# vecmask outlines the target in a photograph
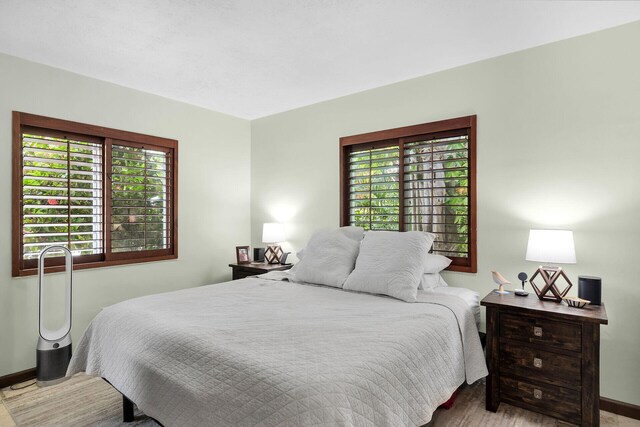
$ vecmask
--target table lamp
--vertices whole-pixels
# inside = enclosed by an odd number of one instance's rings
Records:
[[[264,223],[263,230],[262,242],[268,244],[264,254],[265,261],[270,264],[275,264],[280,263],[283,255],[282,248],[277,244],[285,240],[284,226],[280,223]]]
[[[573,231],[563,230],[535,230],[530,230],[526,255],[526,260],[552,264],[572,264],[576,263],[576,256],[573,235]],[[540,300],[548,300],[560,302],[572,286],[571,282],[564,272],[562,267],[545,265],[541,265],[533,275],[529,281]],[[559,278],[563,278],[567,285],[563,291],[558,290]],[[538,287],[534,281],[540,275],[544,282],[544,286]]]

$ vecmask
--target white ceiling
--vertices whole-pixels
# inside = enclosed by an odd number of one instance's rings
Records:
[[[630,1],[414,0],[0,0],[0,51],[12,55],[240,117],[252,119],[369,89],[523,49],[633,21],[640,20],[640,1]]]

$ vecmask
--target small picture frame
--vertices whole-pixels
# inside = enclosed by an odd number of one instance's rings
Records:
[[[251,263],[250,252],[250,247],[248,246],[237,246],[236,249],[236,254],[237,264],[246,264]]]

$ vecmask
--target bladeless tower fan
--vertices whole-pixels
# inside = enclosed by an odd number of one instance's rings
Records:
[[[48,386],[64,381],[66,373],[72,355],[71,328],[72,306],[72,290],[73,258],[70,250],[62,246],[49,246],[40,252],[38,263],[39,295],[39,336],[37,346],[36,380],[39,386]],[[63,251],[65,256],[66,274],[64,316],[64,321],[58,329],[51,330],[46,328],[44,318],[44,308],[45,304],[43,288],[45,255],[52,251]]]

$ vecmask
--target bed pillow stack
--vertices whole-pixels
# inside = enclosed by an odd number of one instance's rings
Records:
[[[418,287],[425,272],[425,260],[433,243],[434,237],[431,233],[412,231],[406,232],[368,231],[360,246],[360,251],[356,261],[355,268],[344,283],[343,289],[370,293],[388,295],[409,302],[415,302],[417,294]]]
[[[347,237],[358,242],[358,243],[363,239],[364,235],[364,228],[356,226],[345,226],[338,228],[338,231]],[[296,255],[299,260],[302,260],[305,255],[307,247],[304,247],[297,252]]]
[[[425,260],[424,271],[419,288],[424,290],[448,286],[448,285],[439,273],[447,268],[451,264],[452,260],[443,256],[435,254],[428,254]]]
[[[444,279],[440,273],[433,273],[431,274],[425,274],[423,275],[418,289],[423,290],[432,290],[437,288],[448,287],[448,283]]]
[[[296,266],[295,274],[296,280],[311,283],[341,288],[349,275],[353,270],[359,252],[360,242],[364,233],[364,229],[360,227],[344,227],[334,230],[322,230],[314,233],[306,247],[297,254],[301,260]]]

